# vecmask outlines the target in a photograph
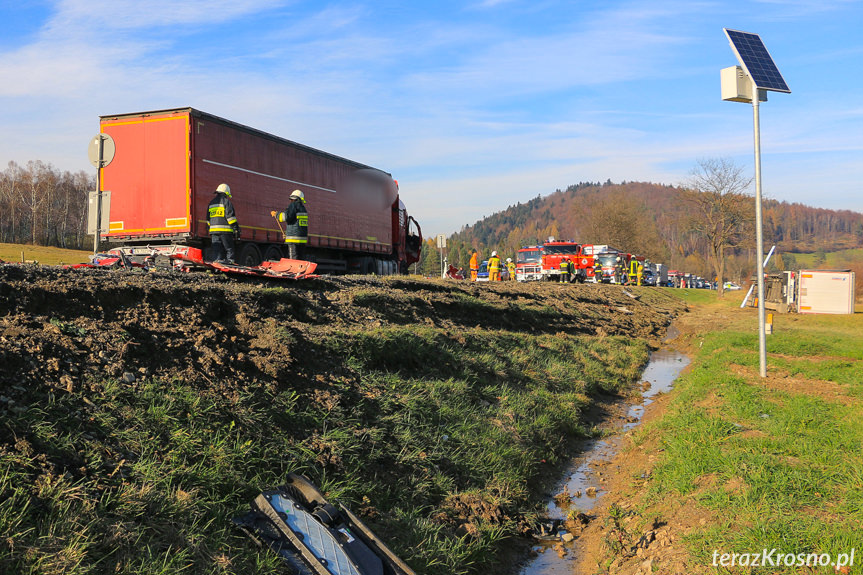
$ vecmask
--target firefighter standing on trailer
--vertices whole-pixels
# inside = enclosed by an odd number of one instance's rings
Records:
[[[282,212],[271,211],[271,215],[286,224],[284,229],[285,241],[288,248],[288,258],[296,260],[304,258],[306,245],[308,240],[308,215],[303,192],[295,189],[290,196],[290,205]]]
[[[470,270],[470,281],[477,281],[477,276],[479,268],[479,257],[476,249],[473,249],[469,264]]]
[[[234,264],[234,241],[235,235],[239,235],[240,230],[231,199],[231,191],[228,184],[222,182],[215,191],[215,195],[208,205],[207,223],[211,240],[214,261],[218,263],[227,263]]]

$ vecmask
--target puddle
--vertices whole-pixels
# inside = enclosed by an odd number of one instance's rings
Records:
[[[550,519],[563,520],[571,513],[589,513],[603,494],[604,477],[603,464],[612,460],[617,453],[620,433],[605,439],[588,441],[582,453],[569,469],[565,471],[563,478],[554,488],[555,495],[568,490],[571,502],[562,507],[552,498],[547,505],[547,514]],[[651,353],[649,361],[641,377],[642,391],[640,401],[629,407],[620,432],[626,432],[639,424],[643,417],[646,406],[650,405],[658,394],[668,392],[680,373],[690,362],[688,357],[677,351],[666,347]],[[571,575],[575,558],[574,543],[563,543],[567,553],[562,556],[550,547],[561,544],[559,540],[536,544],[532,549],[533,555],[519,571],[517,575],[551,575],[564,574]],[[679,333],[672,325],[663,344],[675,338]]]

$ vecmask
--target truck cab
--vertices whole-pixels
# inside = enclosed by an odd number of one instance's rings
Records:
[[[587,259],[584,255],[581,244],[571,241],[552,241],[543,244],[542,263],[542,274],[544,279],[552,281],[560,281],[560,265],[562,260],[567,257],[575,264],[575,281],[584,282],[587,276],[586,271],[586,267]],[[583,265],[582,260],[586,260]]]
[[[599,283],[610,283],[619,284],[623,282],[627,267],[628,255],[615,250],[601,253],[595,256],[595,267],[596,281]]]
[[[526,246],[519,249],[516,255],[516,281],[537,281],[542,279],[542,263],[543,245],[535,245],[533,246]]]

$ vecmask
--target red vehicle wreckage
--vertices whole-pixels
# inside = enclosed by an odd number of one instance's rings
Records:
[[[121,250],[112,250],[106,253],[95,254],[91,263],[66,266],[73,269],[82,268],[123,268],[128,269],[137,268],[148,269],[156,266],[155,257],[168,258],[171,268],[181,271],[192,271],[196,269],[208,269],[232,275],[260,277],[274,279],[309,279],[318,277],[315,273],[317,264],[313,262],[283,258],[277,261],[266,261],[257,266],[245,266],[205,261],[201,250],[197,248],[179,247],[170,256],[161,253],[157,256],[145,258],[143,262],[134,261]]]

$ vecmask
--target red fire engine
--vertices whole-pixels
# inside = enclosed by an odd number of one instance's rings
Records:
[[[542,261],[542,274],[544,279],[555,281],[559,281],[560,277],[560,265],[562,260],[567,257],[575,264],[575,272],[573,277],[573,281],[584,282],[586,278],[586,266],[588,261],[583,252],[581,244],[571,241],[556,241],[551,237],[549,241],[543,244]]]
[[[533,246],[526,246],[519,249],[516,255],[516,281],[537,281],[542,279],[542,263],[543,245],[535,245]]]

